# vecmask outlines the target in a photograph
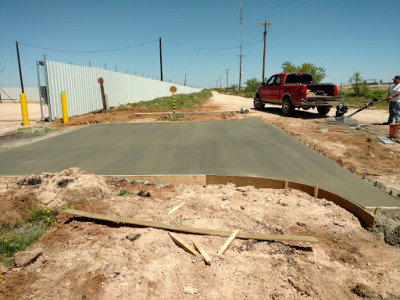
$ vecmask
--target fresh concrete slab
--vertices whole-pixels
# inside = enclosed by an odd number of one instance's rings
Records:
[[[23,175],[29,173],[55,172],[72,167],[79,167],[100,175],[162,175],[185,174],[210,174],[265,177],[292,181],[311,185],[315,185],[344,197],[364,207],[399,207],[399,201],[331,161],[310,149],[281,131],[257,118],[248,118],[241,120],[198,122],[174,122],[107,124],[97,124],[31,144],[0,153],[0,175]]]

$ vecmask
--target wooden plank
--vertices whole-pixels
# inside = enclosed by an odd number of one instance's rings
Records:
[[[165,183],[174,184],[198,185],[206,185],[206,175],[116,175],[112,176],[108,175],[102,175],[109,178],[115,177],[126,178],[130,180],[148,180],[154,184],[167,184]]]
[[[323,189],[319,189],[319,198],[323,199],[323,198],[333,202],[334,203],[339,206],[354,214],[364,225],[373,229],[375,228],[375,219],[373,215],[366,210],[354,203],[347,199]]]
[[[193,254],[193,255],[197,256],[200,254],[197,251],[190,246],[184,241],[181,239],[175,234],[171,232],[169,232],[170,237],[178,244],[186,250]]]
[[[217,254],[219,255],[219,256],[223,254],[235,238],[237,235],[239,231],[240,230],[236,229],[227,240],[225,243],[220,249]]]
[[[199,251],[203,257],[206,263],[206,264],[210,265],[211,263],[211,259],[209,255],[208,254],[197,240],[193,240],[193,242],[195,246]]]
[[[213,175],[206,175],[206,184],[222,184],[233,183],[239,186],[253,186],[256,188],[266,188],[281,189],[284,185],[284,180],[278,180],[266,178],[258,177],[233,176]]]
[[[177,210],[184,205],[185,205],[185,202],[182,202],[182,203],[171,209],[168,213],[169,214],[171,214]]]
[[[158,222],[140,220],[132,218],[128,218],[122,217],[105,215],[94,213],[92,213],[74,209],[65,209],[64,212],[83,217],[100,220],[106,221],[133,225],[145,227],[150,227],[169,230],[171,231],[205,235],[222,236],[230,236],[232,232],[230,231],[222,231],[210,229],[196,228],[179,225],[175,225]],[[313,242],[318,242],[317,238],[309,236],[287,235],[273,235],[254,233],[248,233],[238,232],[237,238],[245,239],[249,239],[269,241],[290,241]]]

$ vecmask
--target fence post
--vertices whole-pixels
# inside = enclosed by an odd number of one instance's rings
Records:
[[[104,81],[102,77],[100,77],[99,79],[98,77],[98,82],[100,85],[102,100],[103,106],[103,110],[107,110],[107,106],[105,96],[103,82],[104,84]]]
[[[64,124],[68,122],[68,114],[67,99],[66,94],[63,90],[60,95],[61,95],[62,112],[63,116],[63,122]]]
[[[22,121],[24,126],[29,125],[28,112],[26,97],[26,95],[25,93],[21,93],[20,96],[21,111],[22,115]]]

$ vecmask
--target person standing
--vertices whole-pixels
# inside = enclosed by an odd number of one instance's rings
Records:
[[[385,99],[389,101],[389,116],[387,124],[388,125],[394,122],[396,123],[400,123],[400,76],[398,75],[393,78],[394,83],[391,87],[389,91],[388,97]]]

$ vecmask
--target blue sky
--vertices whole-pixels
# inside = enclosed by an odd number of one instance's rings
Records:
[[[229,85],[239,83],[240,9],[240,0],[218,0],[187,1],[83,0],[53,1],[41,0],[0,0],[0,87],[19,85],[19,80],[15,41],[19,41],[23,75],[25,86],[37,86],[36,67],[35,62],[42,59],[43,53],[51,60],[88,66],[90,60],[92,66],[112,70],[117,67],[118,71],[157,78],[160,74],[159,49],[158,38],[162,37],[164,79],[182,84],[187,73],[187,85],[199,87],[211,87],[226,83],[225,69],[229,69]],[[390,82],[394,75],[400,74],[400,0],[263,0],[243,0],[243,45],[254,43],[243,47],[242,82],[254,77],[262,79],[263,26],[256,22],[268,20],[275,23],[268,27],[266,58],[266,77],[281,71],[283,61],[290,61],[297,65],[308,62],[325,67],[327,76],[324,81],[345,85],[352,73],[359,72],[364,79],[375,79]],[[140,46],[114,51],[91,53],[62,52],[33,47],[26,44],[55,49],[73,51],[97,51],[147,43]],[[232,48],[221,50],[211,50],[216,48]]]

